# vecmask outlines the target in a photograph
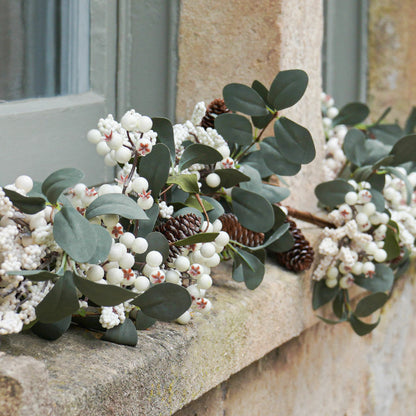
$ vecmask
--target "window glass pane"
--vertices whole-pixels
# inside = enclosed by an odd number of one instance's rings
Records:
[[[89,89],[89,0],[0,0],[0,101],[8,101],[36,97],[44,97],[85,92]]]

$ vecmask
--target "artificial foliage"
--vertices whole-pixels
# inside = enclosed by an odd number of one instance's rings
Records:
[[[224,86],[223,97],[207,105],[198,102],[190,121],[174,125],[165,118],[151,118],[130,110],[118,121],[111,115],[99,120],[97,127],[88,132],[87,137],[107,166],[112,166],[117,173],[113,183],[90,187],[81,182],[84,174],[76,168],[61,168],[39,183],[24,175],[17,177],[14,183],[0,187],[0,336],[28,329],[46,339],[58,339],[73,323],[103,334],[103,340],[134,346],[137,341],[137,329],[146,329],[158,320],[188,323],[193,315],[210,311],[209,289],[213,283],[212,270],[223,260],[233,261],[232,278],[254,290],[263,280],[266,252],[286,252],[294,242],[285,212],[278,204],[290,194],[289,189],[267,181],[270,177],[294,175],[315,157],[315,147],[309,131],[294,121],[280,115],[279,111],[294,105],[301,99],[307,87],[308,78],[305,72],[297,69],[279,72],[268,89],[257,80],[251,86],[235,83]]]

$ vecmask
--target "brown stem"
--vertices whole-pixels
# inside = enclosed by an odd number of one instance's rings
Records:
[[[285,206],[285,207],[288,211],[288,216],[316,225],[322,228],[328,227],[331,228],[336,228],[336,227],[333,223],[329,221],[319,217],[309,212],[300,211],[294,208],[289,206]]]
[[[132,167],[132,168],[127,179],[124,183],[122,191],[123,195],[124,194],[133,176],[138,164],[139,157],[139,153],[136,151],[135,151],[133,164]]]
[[[202,232],[206,232],[208,230],[209,224],[210,224],[208,215],[201,199],[199,195],[200,194],[195,194],[195,196],[202,209],[206,219],[207,224],[206,229]]]
[[[259,142],[263,134],[273,120],[278,116],[278,112],[276,111],[273,116],[273,117],[269,122],[261,131],[259,135],[255,140],[255,142]]]

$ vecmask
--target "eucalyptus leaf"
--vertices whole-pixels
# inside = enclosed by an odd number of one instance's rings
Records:
[[[199,243],[210,242],[214,241],[215,239],[219,234],[214,232],[210,233],[206,232],[208,233],[199,233],[189,237],[179,240],[175,241],[174,244],[176,246],[184,246],[191,245]]]
[[[259,94],[253,89],[245,85],[237,83],[233,83],[225,86],[223,90],[223,95],[226,105],[230,110],[243,113],[252,116],[265,116],[269,113],[263,100]]]
[[[274,221],[274,215],[272,206],[265,198],[253,192],[236,187],[234,187],[231,194],[234,214],[237,216],[242,226],[256,232],[265,232],[272,228]]]
[[[273,104],[274,108],[279,111],[292,106],[298,102],[303,96],[308,84],[308,76],[303,70],[293,69],[292,70],[280,71],[272,82],[268,97],[268,101]]]
[[[88,207],[86,211],[86,218],[89,219],[102,215],[118,215],[125,218],[132,219],[146,220],[148,218],[146,214],[137,204],[134,200],[126,195],[117,193],[111,193],[102,195],[95,199]]]
[[[168,148],[165,144],[159,143],[152,147],[152,152],[141,158],[139,171],[141,176],[147,179],[149,186],[149,190],[151,188],[153,197],[157,199],[169,176],[170,164],[170,153]]]
[[[399,243],[398,228],[397,224],[393,221],[390,220],[387,227],[386,236],[384,240],[384,244],[383,249],[387,252],[387,256],[386,261],[390,261],[397,258],[400,254],[401,251]]]
[[[301,168],[301,164],[292,162],[286,159],[276,147],[276,139],[273,137],[268,137],[261,142],[260,147],[260,153],[264,160],[265,164],[269,170],[278,175],[289,176],[294,176],[299,172]]]
[[[290,227],[289,223],[287,223],[282,225],[276,230],[273,233],[264,243],[258,246],[251,248],[252,251],[255,251],[263,249],[268,247],[276,242],[288,231]]]
[[[354,102],[347,104],[341,108],[337,116],[332,121],[333,126],[341,124],[351,125],[355,125],[364,121],[368,116],[370,111],[367,105],[359,102]]]
[[[386,166],[385,169],[386,171],[402,180],[404,182],[406,190],[406,202],[410,207],[411,201],[411,200],[414,188],[409,181],[407,175],[402,173],[399,169],[390,166]]]
[[[58,274],[46,271],[38,270],[21,270],[19,271],[6,271],[6,274],[11,275],[20,275],[25,277],[26,279],[37,282],[51,280],[56,278],[60,276]]]
[[[244,282],[244,272],[243,265],[240,259],[238,257],[234,260],[233,264],[232,275],[232,279],[240,283],[243,282]]]
[[[341,323],[346,321],[346,318],[340,319],[336,321],[337,320],[331,320],[318,315],[316,315],[317,317],[318,318],[327,324],[333,325]]]
[[[395,156],[391,164],[394,166],[397,166],[410,161],[415,162],[416,160],[416,135],[412,134],[414,135],[409,135],[401,138],[398,142],[396,142],[392,149],[390,153]]]
[[[293,247],[294,243],[294,239],[289,229],[288,231],[281,236],[277,241],[271,244],[267,247],[268,250],[275,253],[283,253],[289,250]]]
[[[412,109],[406,121],[405,126],[404,133],[407,135],[415,133],[416,119],[416,107],[412,107]]]
[[[59,278],[51,290],[35,308],[37,318],[39,322],[46,323],[53,323],[59,321],[76,312],[79,308],[79,303],[76,288],[74,284],[72,272],[66,271],[64,275]]]
[[[380,125],[373,126],[369,128],[369,133],[384,144],[392,146],[404,135],[403,131],[398,124],[378,124]]]
[[[251,179],[240,170],[229,168],[231,169],[216,169],[214,172],[220,177],[221,181],[221,186],[226,188],[230,188],[239,184],[242,182],[246,182],[250,180]]]
[[[192,299],[188,291],[184,287],[171,283],[162,283],[151,287],[147,291],[140,295],[131,302],[134,305],[139,307],[145,315],[161,321],[166,321],[168,322],[176,319],[189,309],[192,303]]]
[[[276,139],[276,144],[275,146],[286,159],[293,163],[306,164],[311,162],[315,157],[315,148],[313,140],[310,133],[307,129],[291,120],[281,116],[274,124],[274,132]]]
[[[224,214],[224,209],[220,203],[216,200],[212,198],[204,196],[200,197],[202,199],[209,203],[213,208],[207,212],[209,219],[210,222],[212,223],[222,215]]]
[[[258,188],[258,193],[266,199],[272,204],[278,203],[285,199],[290,195],[290,191],[288,188],[282,187],[266,184],[261,184],[261,186],[259,190]]]
[[[130,346],[136,346],[138,339],[137,331],[135,325],[130,319],[126,318],[125,321],[117,326],[107,330],[103,337],[100,339],[111,342],[118,344]]]
[[[240,164],[243,166],[250,166],[257,170],[262,178],[267,178],[272,175],[273,175],[273,171],[268,168],[264,160],[262,153],[258,150],[251,152],[240,160]],[[280,157],[281,159],[281,154]]]
[[[259,80],[254,80],[251,86],[261,97],[266,104],[271,108],[274,106],[268,101],[268,97],[269,91]],[[255,127],[261,129],[265,128],[272,120],[276,114],[270,113],[265,116],[252,116],[252,122]]]
[[[53,233],[56,243],[73,259],[78,262],[83,263],[87,262],[92,258],[96,251],[97,247],[97,243],[96,234],[92,224],[75,209],[71,206],[65,206],[54,216]]]
[[[153,325],[156,321],[156,319],[154,318],[149,317],[146,315],[140,310],[138,310],[136,315],[135,322],[135,326],[137,330],[143,330],[147,329]]]
[[[340,319],[344,319],[345,320],[347,313],[344,301],[344,291],[340,290],[342,291],[339,291],[335,298],[334,298],[332,306],[334,314]]]
[[[147,210],[146,209],[146,214],[148,218],[148,219],[139,221],[139,226],[137,234],[137,237],[144,237],[153,231],[156,222],[159,214],[159,207],[158,203],[154,203],[152,207]]]
[[[167,146],[169,150],[172,163],[175,163],[176,154],[173,129],[171,122],[166,118],[152,118],[153,123],[152,130],[157,133],[157,142],[163,144]]]
[[[237,268],[243,276],[245,285],[248,289],[253,290],[257,288],[261,283],[263,279],[265,271],[264,263],[253,254],[247,251],[237,248],[237,252],[238,256],[235,257],[235,262],[237,262]],[[242,268],[238,269],[239,265]]]
[[[312,304],[313,310],[316,310],[325,304],[329,302],[335,298],[340,290],[338,286],[333,288],[329,288],[326,284],[324,279],[314,282],[313,289],[313,293]]]
[[[36,324],[31,327],[32,332],[38,336],[44,339],[49,340],[55,340],[59,338],[69,329],[71,322],[71,315],[70,315],[56,322],[50,323],[36,322]]]
[[[315,189],[315,194],[319,201],[324,205],[330,208],[334,208],[339,205],[345,202],[345,194],[354,190],[353,186],[346,181],[341,179],[334,179],[336,180],[320,183]]]
[[[241,115],[230,113],[224,113],[216,117],[214,122],[215,124],[215,128],[218,132],[227,142],[230,145],[237,144],[235,145],[247,146],[251,144],[253,140],[253,136],[251,123],[248,119]]]
[[[189,146],[185,149],[180,160],[179,165],[180,170],[183,170],[191,166],[196,163],[203,164],[213,164],[223,159],[222,155],[217,150],[210,146],[196,143]]]
[[[186,206],[194,208],[203,212],[203,210],[198,200],[194,195],[190,195],[185,202],[185,204]],[[202,203],[206,212],[210,210],[214,208],[213,207],[208,201],[201,199]]]
[[[386,293],[382,292],[377,292],[369,295],[361,299],[357,305],[354,313],[356,317],[366,317],[370,315],[383,306],[387,301],[389,297]]]
[[[394,275],[392,270],[386,264],[380,263],[375,265],[376,270],[374,277],[364,277],[364,275],[360,275],[355,277],[355,283],[360,286],[372,292],[386,292],[390,290],[393,284],[394,280]]]
[[[367,334],[377,327],[380,321],[380,317],[377,322],[370,324],[363,322],[353,315],[349,316],[349,321],[354,331],[357,335],[362,336]]]
[[[76,286],[82,294],[99,306],[115,306],[137,296],[136,293],[118,286],[107,284],[100,284],[74,274],[74,281]]]
[[[166,182],[168,184],[175,184],[179,186],[184,192],[191,193],[198,193],[199,191],[198,181],[197,176],[196,174],[178,174],[180,175],[169,176]]]
[[[93,264],[99,264],[105,261],[107,258],[112,245],[112,238],[107,230],[103,227],[97,224],[91,224],[91,225],[96,237],[96,248],[94,253],[92,257],[88,261],[88,263]]]
[[[386,202],[384,198],[383,194],[376,189],[371,189],[371,196],[372,194],[371,202],[374,203],[378,212],[384,212],[386,207],[385,206]]]
[[[2,188],[4,192],[16,208],[17,208],[24,213],[29,214],[34,214],[44,209],[45,207],[45,199],[39,197],[35,197],[25,196],[17,192],[10,190],[6,188]]]
[[[42,184],[42,192],[52,204],[56,204],[57,200],[64,190],[77,184],[85,176],[80,170],[73,168],[65,168],[57,171],[48,176]]]

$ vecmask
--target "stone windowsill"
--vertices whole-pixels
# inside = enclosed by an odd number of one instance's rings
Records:
[[[80,328],[73,328],[57,341],[46,341],[31,334],[19,334],[2,338],[0,361],[0,404],[7,397],[7,402],[15,408],[21,402],[20,415],[70,415],[87,414],[92,416],[106,414],[123,415],[167,415],[171,414],[277,347],[296,336],[317,321],[311,308],[311,283],[307,274],[297,275],[287,272],[272,264],[267,264],[264,282],[254,291],[249,291],[244,286],[230,280],[230,265],[223,265],[215,276],[216,285],[208,291],[214,307],[208,315],[195,317],[190,325],[184,326],[174,324],[158,323],[147,331],[140,331],[138,345],[134,348],[100,341],[92,333]],[[19,382],[12,399],[8,389],[13,378]],[[312,229],[312,236],[319,230]]]

